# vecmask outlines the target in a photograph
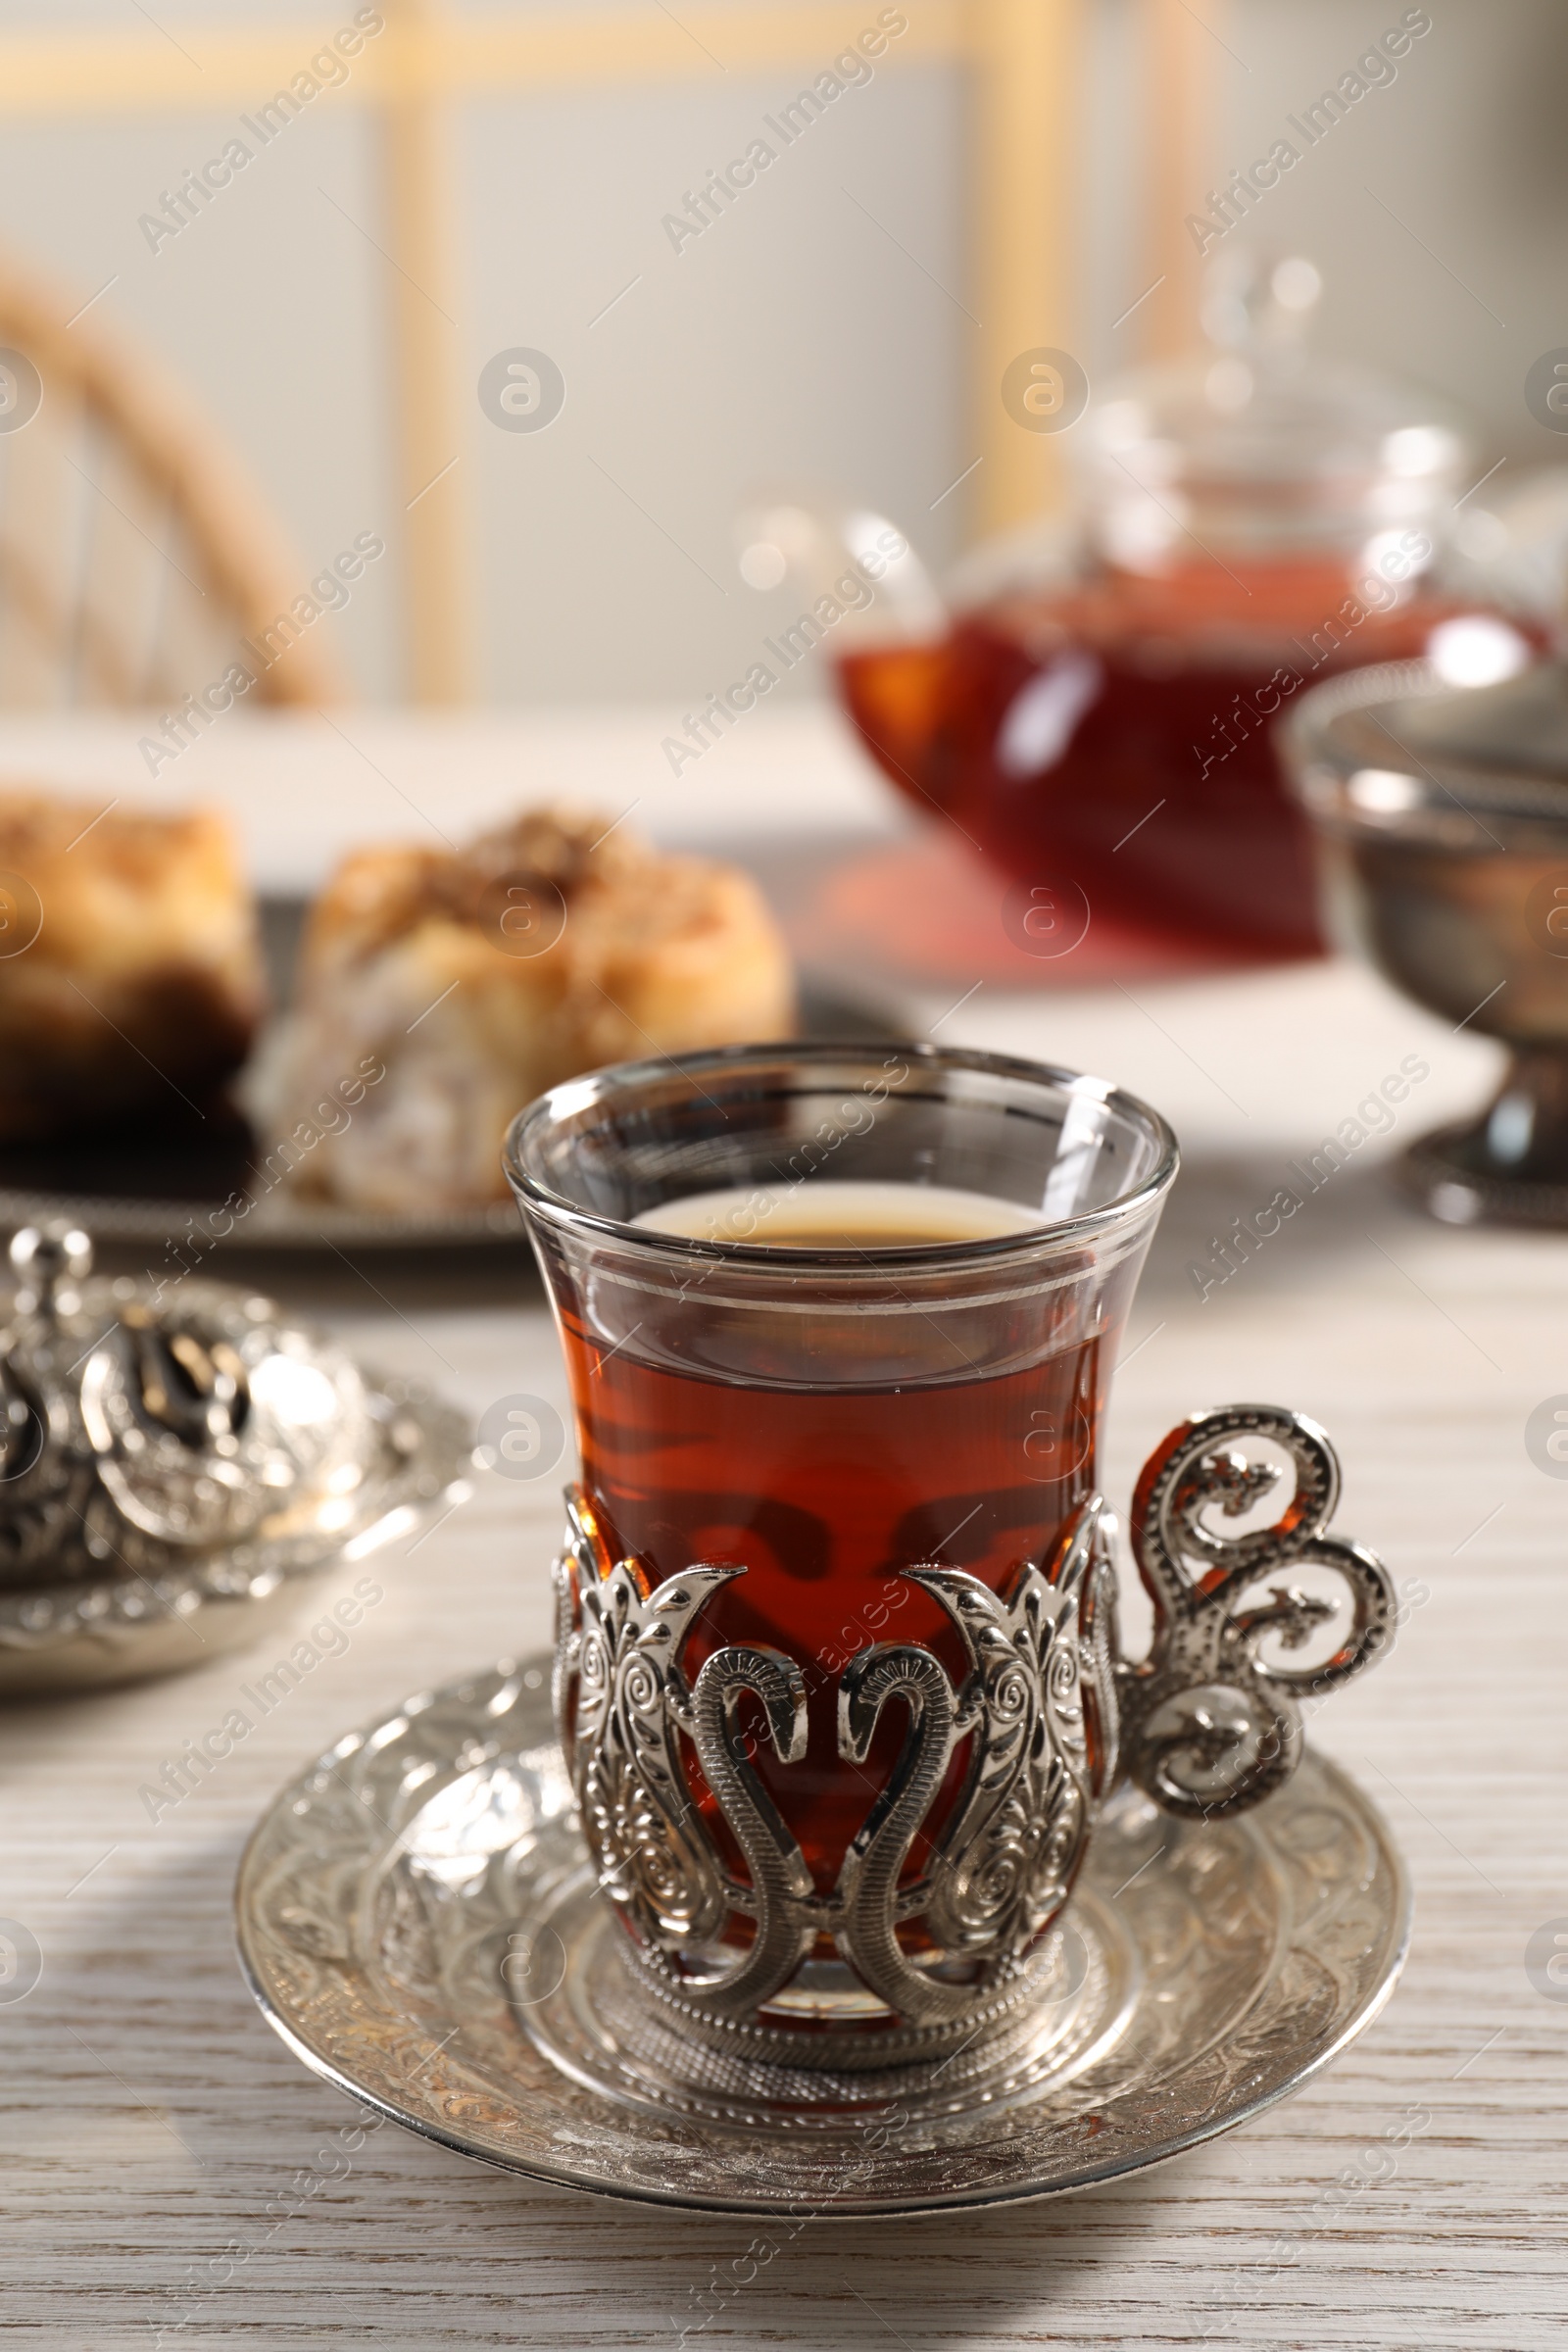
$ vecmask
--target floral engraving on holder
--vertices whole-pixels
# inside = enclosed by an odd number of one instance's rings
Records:
[[[914,2023],[949,2022],[972,2011],[977,1994],[1011,1977],[1067,1897],[1095,1806],[1114,1769],[1116,1716],[1108,1641],[1112,1574],[1096,1502],[1079,1514],[1049,1574],[1027,1566],[1008,1604],[964,1571],[923,1566],[904,1572],[942,1603],[963,1640],[972,1670],[956,1693],[941,1662],[919,1646],[876,1645],[851,1661],[839,1684],[839,1752],[862,1764],[882,1706],[896,1695],[909,1705],[909,1730],[900,1763],[847,1854],[838,1889],[845,1916],[835,1935],[841,1954],[891,2009]],[[963,1788],[937,1838],[928,1875],[901,1891],[899,1877],[957,1744],[967,1737],[971,1748]],[[943,1984],[907,1956],[898,1943],[896,1922],[917,1915],[943,1957],[981,1961],[978,1984]]]
[[[556,1683],[563,1723],[574,1713],[569,1758],[585,1835],[599,1862],[604,1892],[626,1910],[648,1963],[717,2016],[740,2016],[766,2000],[790,1979],[814,1932],[810,1873],[746,1753],[735,1722],[738,1703],[748,1690],[762,1702],[770,1737],[782,1761],[800,1761],[807,1739],[806,1688],[801,1668],[771,1648],[728,1646],[711,1654],[689,1686],[679,1661],[697,1612],[740,1568],[699,1564],[649,1592],[633,1561],[601,1569],[590,1507],[573,1495],[567,1558],[560,1565],[561,1636]],[[677,1743],[684,1735],[746,1860],[749,1885],[725,1871],[691,1794]],[[752,1918],[756,1931],[744,1956],[725,1965],[717,1939],[733,1912]],[[714,1952],[712,1978],[682,1976],[674,1953]]]
[[[928,1563],[902,1572],[940,1602],[960,1635],[971,1668],[956,1690],[942,1661],[919,1644],[873,1644],[849,1663],[839,1682],[838,1747],[849,1761],[864,1763],[883,1707],[902,1702],[909,1722],[899,1761],[847,1852],[832,1894],[818,1894],[798,1844],[757,1773],[736,1716],[744,1692],[761,1701],[767,1737],[782,1764],[802,1759],[808,1732],[805,1677],[796,1662],[768,1646],[729,1645],[712,1652],[689,1685],[679,1659],[698,1610],[742,1568],[697,1565],[650,1590],[635,1561],[609,1563],[586,1497],[571,1494],[566,1551],[558,1566],[557,1710],[584,1827],[608,1895],[625,1910],[644,1963],[693,2009],[714,2020],[748,2018],[786,1987],[820,1934],[895,2016],[917,2026],[957,2022],[993,2006],[996,1988],[1013,1980],[1063,1903],[1116,1758],[1111,1569],[1098,1498],[1083,1506],[1048,1569],[1026,1565],[1007,1602],[963,1571]],[[679,1751],[685,1738],[748,1867],[746,1882],[724,1867],[697,1808]],[[928,1871],[909,1885],[900,1879],[958,1746],[969,1741],[963,1784],[936,1833]],[[718,1939],[733,1913],[756,1922],[750,1942],[739,1956]],[[903,1949],[898,1929],[918,1919],[933,1949],[925,1964]],[[940,1974],[949,1963],[967,1964],[963,1983]]]
[[[1255,1803],[1291,1777],[1303,1743],[1298,1697],[1328,1693],[1372,1662],[1391,1637],[1396,1600],[1388,1573],[1370,1550],[1324,1533],[1340,1495],[1340,1465],[1325,1433],[1306,1417],[1273,1406],[1234,1406],[1194,1416],[1169,1434],[1145,1467],[1134,1498],[1131,1534],[1140,1574],[1155,1607],[1154,1635],[1149,1658],[1119,1672],[1124,1752],[1129,1778],[1169,1811],[1200,1818]],[[1247,1592],[1272,1573],[1309,1567],[1333,1571],[1347,1588],[1352,1614],[1347,1637],[1321,1666],[1300,1669],[1261,1663],[1257,1651],[1271,1638],[1287,1650],[1302,1647],[1340,1606],[1289,1583],[1276,1584],[1262,1604],[1238,1609]],[[1247,1437],[1272,1440],[1290,1456],[1296,1491],[1278,1521],[1230,1540],[1205,1526],[1205,1513],[1241,1518],[1273,1490],[1281,1474],[1272,1462],[1250,1460],[1226,1442]]]
[[[884,1708],[902,1708],[907,1724],[899,1758],[846,1852],[832,1892],[818,1892],[796,1839],[758,1773],[739,1710],[747,1693],[761,1704],[763,1735],[784,1766],[806,1755],[808,1706],[801,1665],[772,1646],[731,1644],[712,1651],[689,1685],[680,1660],[698,1613],[744,1567],[699,1563],[652,1589],[637,1560],[612,1561],[587,1497],[573,1490],[559,1586],[556,1718],[602,1887],[626,1915],[642,1968],[690,2017],[732,2026],[753,2020],[788,1986],[822,1936],[890,2014],[917,2033],[979,2025],[1018,1993],[1047,1931],[1063,1908],[1117,1768],[1169,1812],[1202,1819],[1250,1807],[1292,1777],[1302,1749],[1298,1697],[1330,1691],[1371,1662],[1392,1635],[1396,1594],[1371,1552],[1324,1533],[1339,1495],[1339,1462],[1317,1425],[1280,1407],[1239,1406],[1195,1416],[1170,1434],[1145,1467],[1133,1507],[1133,1545],[1156,1619],[1149,1658],[1135,1665],[1119,1658],[1109,1518],[1099,1495],[1081,1505],[1047,1567],[1025,1562],[1006,1599],[967,1573],[936,1561],[899,1572],[942,1606],[962,1642],[969,1668],[957,1688],[936,1652],[918,1643],[874,1643],[853,1656],[838,1679],[837,1749],[863,1767]],[[1300,1649],[1341,1604],[1285,1582],[1251,1605],[1241,1605],[1273,1572],[1330,1570],[1348,1591],[1352,1621],[1341,1644],[1316,1668],[1264,1663],[1264,1642]],[[1295,1493],[1277,1521],[1231,1538],[1212,1532],[1206,1514],[1243,1518],[1274,1490],[1280,1468],[1230,1448],[1240,1436],[1273,1442],[1294,1465]],[[724,1861],[695,1797],[681,1741],[686,1741],[745,1865],[743,1878]],[[962,1786],[937,1815],[950,1765],[966,1742]],[[723,1939],[737,1914],[754,1923],[743,1950]],[[930,1852],[921,1877],[905,1877],[922,1832]],[[916,1955],[903,1932],[917,1924],[927,1949]]]

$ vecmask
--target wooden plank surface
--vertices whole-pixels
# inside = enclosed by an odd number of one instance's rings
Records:
[[[1393,1659],[1317,1717],[1311,1734],[1376,1794],[1408,1857],[1416,1886],[1416,1943],[1404,1983],[1381,2020],[1320,2082],[1248,2130],[1144,2177],[1065,2201],[914,2224],[808,2225],[690,2342],[817,2348],[1248,2345],[1517,2352],[1563,2342],[1568,2314],[1562,2142],[1568,2006],[1534,1989],[1522,1964],[1531,1933],[1568,1911],[1566,1487],[1533,1465],[1522,1438],[1532,1408],[1567,1387],[1568,1239],[1439,1229],[1401,1203],[1377,1156],[1483,1087],[1490,1050],[1446,1035],[1359,973],[1328,967],[1256,979],[965,1007],[942,1032],[1092,1064],[1140,1086],[1177,1117],[1190,1159],[1145,1281],[1113,1410],[1105,1483],[1122,1502],[1143,1454],[1180,1411],[1240,1396],[1277,1397],[1323,1419],[1347,1460],[1342,1525],[1384,1552],[1409,1605]],[[0,2325],[18,2342],[95,2352],[132,2345],[674,2347],[702,2290],[759,2235],[755,2221],[660,2213],[526,2186],[385,2127],[342,2156],[348,2102],[306,2073],[265,2027],[237,1976],[228,1894],[246,1830],[276,1785],[332,1738],[411,1690],[545,1640],[554,1489],[491,1479],[437,1534],[377,1560],[384,1600],[211,1778],[154,1827],[137,1790],[183,1740],[213,1726],[271,1646],[141,1690],[9,1710],[0,1721],[5,1815],[0,1912],[28,1926],[45,1953],[37,1988],[0,2010],[6,2236]],[[373,1273],[343,1268],[289,1293],[381,1361],[436,1380],[475,1413],[510,1392],[564,1393],[537,1294]],[[1187,1269],[1208,1234],[1271,1198],[1281,1157],[1318,1142],[1405,1053],[1432,1064],[1393,1137],[1364,1148],[1246,1272],[1200,1301]],[[1361,2153],[1414,2116],[1392,2177]],[[325,1576],[308,1607],[326,1606],[360,1570]]]

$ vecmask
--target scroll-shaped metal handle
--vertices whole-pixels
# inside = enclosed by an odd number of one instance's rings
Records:
[[[1200,1413],[1170,1432],[1143,1470],[1133,1503],[1131,1533],[1136,1562],[1154,1608],[1154,1634],[1146,1661],[1119,1669],[1123,1760],[1130,1779],[1169,1811],[1196,1818],[1236,1811],[1259,1800],[1292,1776],[1302,1745],[1298,1698],[1334,1690],[1373,1661],[1389,1641],[1396,1606],[1391,1579],[1370,1550],[1325,1533],[1340,1494],[1339,1463],[1324,1431],[1304,1416],[1274,1406],[1241,1405]],[[1300,1648],[1342,1606],[1282,1581],[1259,1604],[1237,1605],[1269,1575],[1309,1566],[1334,1572],[1347,1588],[1351,1619],[1345,1638],[1325,1663],[1308,1669],[1262,1663],[1257,1652],[1271,1639],[1286,1649]],[[1295,1493],[1278,1521],[1231,1539],[1213,1531],[1205,1516],[1244,1517],[1273,1490],[1282,1473],[1272,1461],[1250,1459],[1231,1443],[1248,1438],[1272,1440],[1289,1455],[1296,1474]]]

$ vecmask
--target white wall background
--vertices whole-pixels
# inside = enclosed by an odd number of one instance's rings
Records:
[[[973,457],[963,80],[942,69],[905,67],[848,94],[717,225],[676,257],[659,220],[799,84],[721,71],[696,53],[689,84],[469,105],[458,122],[463,472],[477,524],[484,692],[498,702],[665,701],[678,710],[738,671],[785,603],[747,591],[734,574],[730,516],[757,486],[812,479],[853,489],[892,513],[940,564],[968,541],[963,494],[930,504]],[[306,576],[364,528],[383,530],[393,551],[329,626],[363,694],[395,700],[401,691],[399,502],[389,462],[388,265],[371,243],[381,206],[373,123],[325,94],[182,236],[152,255],[135,223],[177,173],[221,147],[227,113],[7,128],[0,146],[0,238],[84,295],[118,272],[103,306],[189,378],[246,457],[294,534]],[[1521,466],[1568,456],[1525,412],[1521,383],[1538,353],[1568,338],[1562,248],[1568,174],[1568,14],[1557,0],[1431,0],[1433,32],[1270,198],[1258,234],[1315,257],[1328,278],[1323,339],[1454,395],[1478,416],[1483,457]],[[1100,0],[1083,92],[1078,313],[1052,332],[1081,353],[1096,382],[1136,353],[1137,322],[1111,324],[1150,277],[1140,232],[1146,106],[1131,0]],[[1216,167],[1250,160],[1401,11],[1392,0],[1193,0],[1215,32],[1221,114]],[[567,408],[545,434],[503,435],[482,416],[471,387],[492,352],[521,343],[551,351],[568,380]],[[203,28],[245,16],[244,0],[157,0],[155,24],[128,0],[10,0],[6,24],[102,23],[199,51]],[[593,315],[639,272],[642,281],[595,327]],[[353,11],[320,12],[322,36]]]

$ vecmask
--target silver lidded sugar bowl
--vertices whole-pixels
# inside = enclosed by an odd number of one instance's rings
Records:
[[[346,1550],[359,1556],[460,1489],[470,1444],[461,1416],[404,1383],[378,1382],[318,1334],[293,1323],[273,1301],[234,1287],[188,1279],[172,1285],[93,1274],[91,1241],[81,1229],[61,1223],[20,1230],[9,1248],[16,1286],[0,1335],[0,1692],[120,1682],[194,1663],[254,1637],[267,1616],[283,1613],[291,1581]]]

